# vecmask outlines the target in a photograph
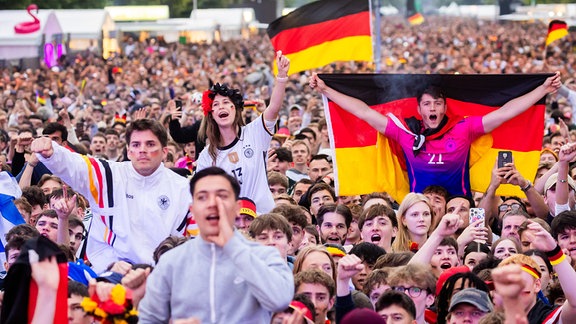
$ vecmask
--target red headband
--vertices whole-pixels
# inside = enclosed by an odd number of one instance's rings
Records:
[[[212,110],[213,99],[210,98],[210,96],[213,92],[209,90],[207,90],[203,92],[202,103],[202,105],[204,116],[207,116]]]

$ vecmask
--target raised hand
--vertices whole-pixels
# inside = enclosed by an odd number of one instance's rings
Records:
[[[547,231],[539,224],[530,220],[527,221],[529,222],[528,227],[529,231],[526,232],[528,238],[532,243],[535,249],[540,250],[544,252],[548,252],[553,250],[557,247],[557,243],[549,232]]]
[[[73,195],[72,197],[68,197],[68,193],[67,186],[63,186],[63,196],[55,201],[53,207],[57,214],[59,219],[64,219],[66,222],[71,213],[77,209],[77,196]]]
[[[447,237],[452,235],[458,230],[461,225],[463,221],[461,220],[459,215],[455,213],[450,213],[443,216],[434,233],[443,237]],[[463,207],[463,202],[456,207],[455,211],[458,211]]]
[[[576,157],[576,143],[569,143],[564,145],[560,148],[559,155],[559,160],[563,162],[569,162],[573,161]]]
[[[488,231],[486,227],[479,226],[484,223],[484,219],[479,219],[474,222],[469,224],[469,226],[465,228],[458,238],[458,246],[464,246],[475,240],[480,241],[486,242],[488,237]]]
[[[181,118],[182,116],[182,111],[178,109],[177,110],[176,104],[174,100],[170,100],[167,105],[166,109],[169,114],[173,120],[177,120]]]
[[[33,140],[31,144],[31,150],[32,152],[40,154],[42,157],[47,158],[51,157],[54,152],[51,139],[47,137],[40,137],[38,138]]]
[[[42,261],[39,261],[39,256],[35,250],[29,250],[29,259],[32,272],[31,275],[34,280],[40,288],[44,288],[50,290],[56,291],[58,287],[60,279],[60,273],[58,269],[58,265],[56,257],[51,257],[46,259]]]
[[[219,218],[219,231],[217,235],[207,236],[206,240],[215,244],[222,247],[231,239],[234,233],[233,230],[233,224],[229,221],[235,218],[236,215],[228,215],[221,198],[219,197],[215,197]]]
[[[323,93],[326,89],[327,87],[324,81],[319,78],[316,73],[313,73],[311,77],[309,79],[309,86],[313,89],[317,90],[319,93]]]
[[[281,78],[287,77],[290,65],[290,61],[287,57],[282,54],[282,51],[277,51],[276,54],[276,61],[278,69],[278,74],[277,76]]]
[[[133,118],[134,120],[145,119],[147,115],[148,111],[148,108],[140,108],[134,113]]]
[[[504,266],[493,269],[491,273],[495,288],[497,293],[503,298],[517,298],[520,294],[524,288],[524,282],[522,278],[522,270],[520,265],[514,264]]]
[[[560,72],[556,72],[555,75],[548,78],[544,81],[543,86],[545,89],[546,93],[552,93],[556,91],[560,88],[562,84],[560,76]]]
[[[352,254],[348,254],[341,258],[338,263],[338,268],[337,275],[339,281],[346,281],[353,277],[364,269],[364,265],[362,264],[362,260],[357,256]]]

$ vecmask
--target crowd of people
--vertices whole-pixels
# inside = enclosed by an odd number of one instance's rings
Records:
[[[576,134],[573,39],[571,35],[545,48],[546,26],[542,23],[496,22],[457,18],[428,17],[424,25],[410,26],[401,17],[382,21],[382,73],[457,73],[466,74],[555,73],[535,89],[483,117],[448,120],[442,88],[428,88],[417,98],[420,118],[406,131],[390,118],[372,110],[358,98],[348,97],[328,87],[316,73],[374,73],[372,62],[340,62],[312,71],[290,75],[290,60],[261,33],[245,39],[206,44],[170,44],[127,37],[122,51],[106,60],[89,51],[63,56],[56,67],[32,69],[4,68],[0,73],[0,213],[14,226],[4,231],[5,271],[0,275],[3,295],[0,323],[73,323],[293,323],[571,323],[576,320],[576,236]],[[383,191],[342,197],[335,190],[334,161],[329,126],[323,113],[322,96],[328,97],[390,139],[401,143],[405,157],[416,170],[408,170],[413,191],[397,202]],[[469,193],[468,157],[470,142],[529,108],[543,97],[548,95],[545,132],[536,176],[519,173],[513,161],[494,166],[486,192]],[[418,161],[420,152],[448,150],[442,135],[462,142],[453,157],[467,162],[454,168],[460,182],[434,178],[434,172]],[[503,183],[519,187],[523,197],[502,197],[495,194]],[[526,131],[540,131],[538,124]]]

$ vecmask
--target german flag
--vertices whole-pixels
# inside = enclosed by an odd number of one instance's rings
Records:
[[[545,45],[547,46],[553,42],[562,38],[568,35],[568,28],[566,22],[558,20],[554,20],[550,22],[548,30],[548,34],[547,36]]]
[[[282,17],[272,22],[267,30],[273,46],[276,51],[281,50],[291,61],[290,74],[324,66],[336,61],[373,61],[369,4],[368,0],[321,0],[305,5]]]
[[[383,114],[391,113],[404,123],[404,119],[418,115],[416,97],[422,90],[431,85],[442,87],[446,96],[448,118],[482,116],[501,107],[510,100],[527,93],[543,83],[552,74],[522,75],[449,75],[349,74],[320,74],[320,78],[329,86],[340,92],[361,99],[374,109]],[[367,123],[347,112],[331,101],[325,98],[325,108],[335,160],[334,168],[338,195],[354,195],[385,191],[400,202],[410,189],[404,154],[396,142],[390,141]],[[491,172],[500,150],[511,150],[517,168],[526,179],[534,179],[538,163],[544,126],[545,97],[523,113],[473,142],[468,158],[471,190],[484,192],[489,184]],[[502,185],[497,194],[523,196],[518,186]],[[431,157],[431,162],[438,162],[439,157]]]
[[[424,16],[419,13],[416,13],[408,18],[408,20],[409,24],[413,26],[415,25],[419,25],[425,22]]]

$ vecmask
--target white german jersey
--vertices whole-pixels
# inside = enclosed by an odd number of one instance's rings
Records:
[[[183,236],[188,222],[188,211],[192,199],[189,190],[189,182],[161,164],[150,176],[142,176],[136,171],[131,162],[113,162],[73,153],[53,142],[54,154],[48,159],[38,156],[45,166],[88,200],[93,214],[87,241],[87,256],[97,274],[103,272],[110,263],[122,260],[134,263],[142,263],[153,264],[153,252],[160,242],[170,235]]]
[[[241,188],[240,196],[250,198],[255,202],[258,214],[268,213],[275,206],[274,201],[268,185],[266,169],[267,152],[272,135],[265,126],[263,117],[262,115],[247,125],[241,128],[240,135],[236,140],[229,145],[218,149],[217,159],[214,164],[208,151],[209,143],[200,154],[197,163],[197,171],[213,166],[219,167],[235,177],[239,181]]]

